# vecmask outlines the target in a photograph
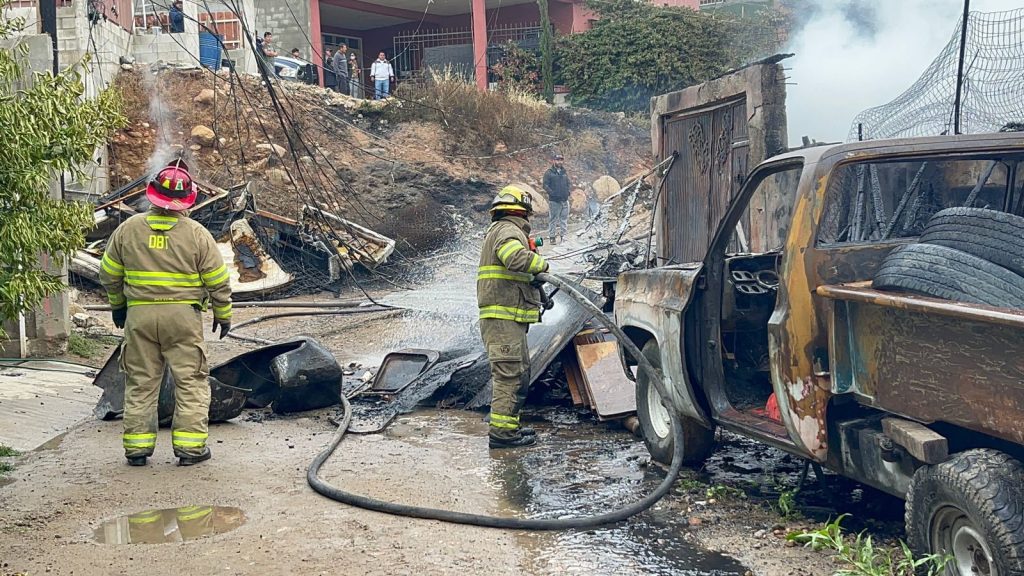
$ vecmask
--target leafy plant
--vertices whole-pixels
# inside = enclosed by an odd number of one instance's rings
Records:
[[[835,572],[835,576],[914,576],[918,574],[936,576],[942,573],[950,557],[934,554],[916,557],[902,539],[897,548],[879,547],[875,545],[871,536],[861,532],[851,539],[843,533],[841,522],[850,515],[844,513],[815,531],[795,532],[787,535],[787,539],[810,547],[815,550],[828,549],[834,551],[836,560],[842,567]]]
[[[6,445],[0,444],[0,458],[11,457],[15,457],[21,455],[18,451]]]
[[[554,37],[548,9],[548,0],[537,0],[540,16],[540,23],[541,27],[540,36],[541,68],[542,94],[545,100],[549,103],[553,102],[554,92],[553,93],[554,79],[553,66],[555,55]]]
[[[720,484],[716,484],[707,488],[706,493],[707,498],[712,498],[720,500],[723,500],[731,498],[745,498],[746,494],[740,489],[730,486]]]
[[[62,173],[74,179],[82,176],[81,167],[105,141],[112,130],[126,122],[120,112],[118,95],[110,89],[91,99],[85,99],[83,76],[89,61],[88,56],[54,76],[50,71],[29,74],[27,70],[28,44],[18,38],[25,25],[24,18],[0,18],[0,40],[14,40],[13,48],[0,50],[0,126],[4,126],[5,137],[0,140],[0,321],[9,320],[38,306],[43,299],[64,289],[64,282],[54,266],[45,266],[39,255],[44,254],[59,264],[85,243],[85,230],[92,226],[92,209],[86,205],[66,202],[51,195],[52,185]]]
[[[529,93],[535,95],[539,94],[542,88],[540,80],[539,59],[534,53],[521,47],[513,41],[509,41],[502,46],[503,55],[500,61],[491,68],[498,78],[498,84],[500,89],[505,92],[516,91]]]
[[[755,18],[741,18],[727,13],[711,15],[686,8],[658,6],[652,3],[629,0],[591,0],[587,4],[601,15],[589,31],[561,38],[558,53],[562,81],[571,88],[573,101],[590,107],[620,111],[647,110],[652,96],[705,81],[775,50],[781,42],[773,9]]]
[[[777,502],[777,504],[780,515],[784,518],[790,518],[799,515],[798,506],[796,502],[796,496],[799,490],[785,490],[780,493]]]

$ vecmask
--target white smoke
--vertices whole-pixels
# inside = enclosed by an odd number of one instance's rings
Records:
[[[154,152],[147,161],[147,175],[152,175],[171,161],[176,149],[172,146],[171,129],[173,122],[173,116],[162,97],[155,73],[147,71],[142,74],[144,87],[150,99],[149,106],[149,116],[157,132]]]
[[[788,71],[787,98],[788,131],[791,145],[798,146],[803,135],[821,141],[846,141],[854,116],[867,108],[887,103],[912,85],[953,36],[963,9],[963,0],[806,0],[795,3],[809,19],[793,37],[787,50],[797,55],[783,62]],[[987,12],[1003,11],[1024,7],[1024,0],[971,0],[970,11]]]

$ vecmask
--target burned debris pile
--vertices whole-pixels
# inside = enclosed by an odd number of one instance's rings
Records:
[[[210,230],[229,269],[234,299],[243,300],[284,293],[293,294],[317,292],[339,281],[355,264],[371,270],[386,262],[396,248],[394,240],[318,207],[305,205],[298,220],[259,209],[247,183],[225,188],[198,181],[199,197],[189,216]],[[88,245],[73,256],[70,263],[71,274],[98,285],[101,258],[108,238],[120,223],[134,214],[145,212],[150,206],[145,194],[146,179],[140,178],[97,200],[94,212],[95,228],[88,233]]]

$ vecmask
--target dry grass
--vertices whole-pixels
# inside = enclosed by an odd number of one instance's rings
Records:
[[[544,144],[553,140],[555,127],[551,107],[528,92],[520,90],[479,92],[476,86],[449,68],[442,71],[432,72],[425,82],[401,86],[397,95],[403,99],[403,106],[393,112],[399,120],[425,120],[439,123],[450,137],[446,141],[446,152],[452,154],[487,155],[502,147],[511,150]]]

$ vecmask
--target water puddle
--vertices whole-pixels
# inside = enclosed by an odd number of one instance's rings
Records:
[[[604,425],[580,421],[572,411],[561,409],[545,409],[539,414],[545,421],[537,425],[544,443],[536,448],[491,454],[504,488],[506,512],[518,511],[523,516],[552,518],[603,513],[637,500],[656,486],[664,477],[662,469],[649,465],[649,456],[642,442],[612,424]],[[661,511],[656,507],[625,522],[604,528],[524,536],[534,570],[540,573],[576,574],[741,575],[748,570],[733,558],[703,550],[686,540],[688,519]]]
[[[246,523],[245,513],[240,508],[213,506],[185,506],[158,510],[148,510],[106,521],[94,531],[94,540],[103,544],[159,544],[195,540],[231,531]]]

